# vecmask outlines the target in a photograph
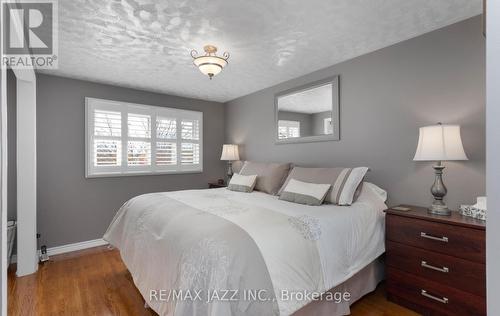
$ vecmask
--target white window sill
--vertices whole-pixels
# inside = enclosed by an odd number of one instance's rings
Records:
[[[181,171],[168,171],[148,172],[144,172],[122,173],[105,173],[87,174],[86,173],[85,178],[89,179],[96,178],[113,178],[118,177],[141,176],[152,176],[163,175],[186,174],[192,174],[203,173],[203,170],[185,170]]]

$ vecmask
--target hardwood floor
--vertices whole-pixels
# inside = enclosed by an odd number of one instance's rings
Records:
[[[104,246],[52,257],[50,261],[40,265],[38,273],[16,279],[14,266],[10,266],[8,280],[8,315],[113,315],[156,315],[152,310],[144,308],[144,301],[134,285],[130,275],[120,258],[119,253]],[[380,285],[376,291],[366,296],[352,306],[352,315],[380,316],[385,315],[412,316],[416,314],[385,299],[384,285]]]

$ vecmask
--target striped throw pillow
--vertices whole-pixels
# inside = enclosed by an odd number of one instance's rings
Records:
[[[308,205],[317,206],[321,205],[323,202],[327,193],[331,189],[331,184],[321,184],[309,183],[291,179],[287,185],[281,193],[279,199],[291,202]]]
[[[359,167],[357,168],[344,168],[339,175],[336,180],[334,184],[330,195],[328,196],[332,199],[329,202],[339,205],[351,205],[353,202],[357,188],[361,183],[366,174],[369,169],[366,167]]]
[[[242,192],[246,192],[248,193],[252,192],[255,186],[257,178],[257,175],[247,175],[249,176],[238,174],[234,174],[231,179],[228,185],[227,189],[234,191]]]

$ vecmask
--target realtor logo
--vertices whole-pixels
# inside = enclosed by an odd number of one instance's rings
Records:
[[[57,68],[57,55],[58,51],[57,30],[58,23],[57,10],[57,4],[56,0],[45,0],[41,1],[33,0],[24,0],[18,1],[12,0],[2,1],[2,66],[8,66],[12,68],[25,68],[52,69]]]

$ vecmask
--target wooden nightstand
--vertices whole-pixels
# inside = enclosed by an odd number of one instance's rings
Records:
[[[399,211],[391,209],[386,210],[386,263],[387,295],[389,300],[414,310],[425,315],[486,315],[486,284],[485,261],[485,222],[460,215],[457,211],[450,216],[440,216],[428,214],[426,208],[404,205],[412,209],[408,211]]]
[[[209,182],[208,185],[209,189],[216,188],[220,188],[227,187],[227,184],[226,183],[220,184],[217,182]]]

